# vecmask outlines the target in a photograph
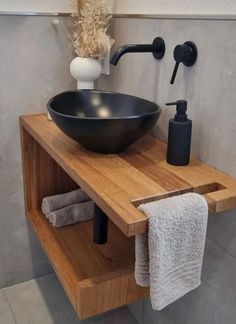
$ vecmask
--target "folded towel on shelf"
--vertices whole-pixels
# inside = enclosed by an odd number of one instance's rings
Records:
[[[48,219],[48,214],[52,211],[74,204],[85,202],[90,200],[89,196],[81,189],[78,189],[64,194],[60,194],[43,198],[42,203],[42,211],[46,216]]]
[[[136,236],[135,245],[136,260],[135,265],[135,278],[138,285],[142,286],[146,286],[150,285],[150,296],[153,309],[160,310],[200,285],[201,281],[201,271],[204,252],[208,215],[208,206],[206,200],[201,195],[194,193],[189,193],[182,195],[173,197],[145,204],[140,205],[139,209],[145,213],[149,220],[148,233],[141,234]]]
[[[93,218],[94,216],[94,205],[93,201],[89,201],[83,203],[75,204],[50,212],[48,216],[49,222],[55,227],[61,227],[79,222],[87,221]]]

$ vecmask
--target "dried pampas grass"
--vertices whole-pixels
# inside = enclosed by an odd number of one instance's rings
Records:
[[[80,57],[93,58],[97,58],[105,56],[109,50],[111,46],[111,41],[109,36],[107,33],[108,24],[111,17],[109,14],[111,7],[111,0],[86,0],[80,12],[77,28],[76,32],[74,33],[73,42],[76,54]]]

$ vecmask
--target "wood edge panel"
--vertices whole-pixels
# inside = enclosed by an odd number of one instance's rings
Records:
[[[97,284],[102,283],[108,280],[109,279],[114,279],[119,277],[123,275],[132,274],[134,273],[134,266],[126,268],[115,270],[117,271],[112,271],[103,275],[97,276],[93,278],[87,278],[78,282],[77,285],[77,289],[85,289],[90,288],[97,285]]]
[[[99,314],[110,310],[116,308],[123,306],[141,299],[147,298],[149,295],[149,288],[144,288],[137,285],[135,281],[133,268],[129,268],[123,269],[96,278],[91,280],[87,279],[78,283],[77,290],[77,311],[81,319],[85,319]]]
[[[69,269],[70,278],[73,283],[69,285],[68,286],[67,281],[64,275],[57,269],[59,268],[58,263],[66,265],[61,259],[61,248],[59,243],[55,240],[53,240],[53,245],[50,244],[47,237],[51,237],[51,233],[48,234],[50,235],[41,235],[42,231],[39,228],[34,220],[35,216],[34,217],[34,213],[38,211],[28,211],[27,213],[27,217],[30,222],[32,225],[42,247],[48,258],[64,289],[74,308],[76,309],[76,286],[77,280],[75,275],[73,275],[73,270]],[[53,255],[56,256],[57,261],[55,261],[55,257],[51,256]],[[48,250],[48,246],[50,247]]]
[[[59,258],[60,256],[60,250],[55,244],[51,247],[48,243],[49,249],[46,246],[47,239],[44,234],[42,238],[42,230],[41,233],[38,229],[38,225],[37,220],[34,216],[37,211],[35,208],[39,207],[39,196],[43,188],[40,184],[42,179],[40,179],[40,168],[43,168],[43,163],[47,163],[46,167],[50,167],[49,172],[53,170],[50,180],[57,174],[61,177],[63,175],[57,167],[56,169],[54,163],[48,163],[49,159],[53,161],[50,155],[46,156],[45,157],[46,151],[43,152],[41,147],[27,129],[26,129],[22,118],[20,118],[20,123],[22,158],[23,175],[24,183],[24,189],[25,205],[26,215],[28,219],[31,223],[37,235],[42,246],[48,257],[51,261],[51,263],[61,282],[74,308],[76,305],[75,292],[73,292],[73,287],[75,284],[68,285],[64,277],[55,265],[55,261],[52,255],[56,249]],[[67,182],[63,181],[63,186],[65,186]],[[52,184],[53,188],[56,185]],[[46,227],[43,229],[46,231]]]
[[[215,211],[216,213],[221,212],[222,212],[236,208],[236,189],[233,190],[228,188],[226,189],[221,191],[209,193],[208,195],[210,199],[214,200],[216,202],[216,206]]]
[[[143,219],[130,224],[129,225],[127,235],[127,237],[131,237],[137,235],[137,234],[141,234],[147,231],[148,227],[148,219],[146,215],[141,211],[139,212],[142,213],[144,217]]]
[[[29,188],[28,177],[28,173],[29,167],[28,162],[27,146],[26,141],[27,143],[27,138],[26,138],[28,133],[27,133],[22,124],[22,119],[21,117],[19,118],[20,124],[20,130],[21,150],[22,168],[24,187],[24,201],[25,213],[27,213],[31,208],[29,193],[27,190]]]

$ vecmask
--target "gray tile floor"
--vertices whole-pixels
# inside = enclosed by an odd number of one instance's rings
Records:
[[[138,323],[126,306],[118,309],[90,319],[82,321],[79,320],[55,275],[50,275],[38,279],[29,281],[13,286],[6,288],[0,289],[0,324],[80,324],[84,323],[89,324],[138,324]]]

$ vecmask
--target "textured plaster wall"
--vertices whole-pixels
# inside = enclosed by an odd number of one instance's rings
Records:
[[[0,59],[0,287],[7,286],[52,272],[52,270],[39,244],[25,218],[24,207],[20,147],[20,138],[18,121],[19,115],[46,112],[46,103],[49,98],[57,93],[75,87],[69,72],[69,64],[73,55],[67,36],[62,32],[54,28],[51,22],[51,18],[41,17],[12,17],[0,16],[0,38],[1,42]],[[71,25],[70,19],[64,19],[65,24]]]

